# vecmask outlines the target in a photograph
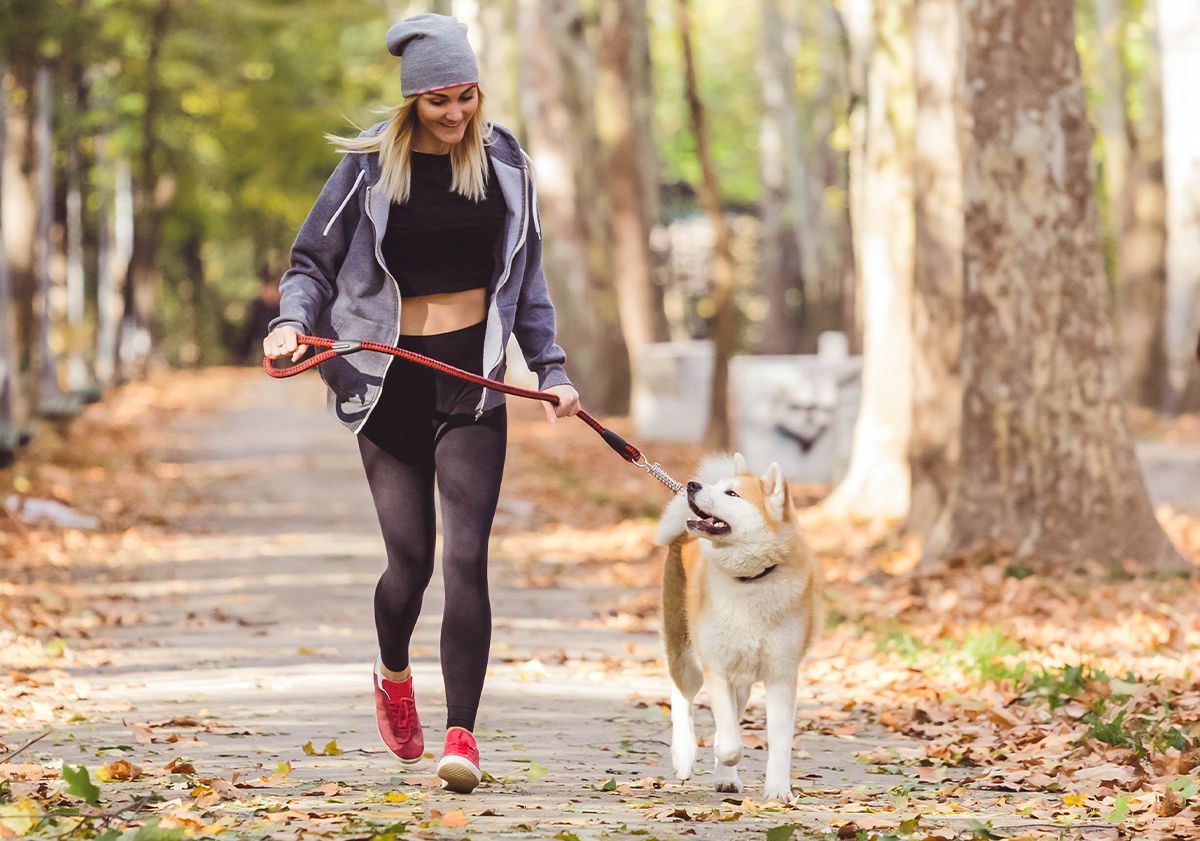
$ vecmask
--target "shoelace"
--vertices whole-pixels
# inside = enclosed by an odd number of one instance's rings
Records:
[[[400,728],[407,732],[410,725],[410,706],[415,707],[415,702],[410,698],[402,696],[397,699],[393,699],[385,694],[385,706]]]

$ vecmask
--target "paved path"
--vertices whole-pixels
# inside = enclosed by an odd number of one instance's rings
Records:
[[[656,633],[621,630],[599,617],[629,590],[513,587],[503,557],[492,558],[493,648],[478,726],[484,769],[497,779],[465,797],[438,790],[431,757],[411,771],[399,766],[378,742],[369,673],[377,649],[371,607],[374,584],[383,567],[383,544],[353,437],[325,413],[322,387],[315,377],[282,385],[247,370],[218,414],[180,417],[171,427],[172,445],[160,455],[197,494],[189,506],[164,510],[173,534],[168,541],[106,560],[82,586],[98,596],[127,600],[135,619],[88,640],[68,641],[76,649],[108,647],[110,663],[71,671],[84,697],[74,702],[89,720],[55,732],[33,755],[53,765],[55,755],[97,767],[102,746],[131,745],[127,758],[151,768],[179,755],[192,761],[200,778],[269,775],[280,761],[291,762],[290,774],[221,807],[235,812],[284,794],[327,813],[359,812],[376,820],[428,821],[435,811],[464,810],[467,827],[439,830],[452,836],[550,838],[566,829],[585,841],[621,828],[651,828],[657,837],[762,838],[764,829],[801,818],[797,812],[756,812],[753,800],[760,797],[765,750],[749,750],[743,774],[749,804],[722,801],[710,788],[711,749],[700,748],[701,774],[686,786],[670,782],[668,721],[657,702],[668,695]],[[870,738],[840,739],[808,732],[798,738],[794,780],[808,789],[847,790],[861,784],[888,785],[852,755],[880,743]],[[428,749],[439,751],[445,717],[436,649],[442,600],[438,568],[416,631],[412,656]],[[165,796],[188,799],[189,786],[180,778],[155,783]],[[341,787],[336,797],[297,794],[331,780]],[[139,743],[129,723],[152,723],[154,743]],[[708,821],[692,822],[664,816],[677,806],[692,817],[710,810]],[[341,755],[306,755],[306,741],[320,751],[335,738]],[[505,496],[498,519],[502,518],[528,504]],[[406,793],[405,803],[378,803],[392,789]],[[703,735],[712,728],[705,709],[697,722]],[[164,724],[191,716],[208,725]],[[646,779],[662,776],[668,785],[659,791]]]

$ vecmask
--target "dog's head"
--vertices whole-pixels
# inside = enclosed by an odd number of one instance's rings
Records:
[[[768,539],[793,528],[795,517],[787,482],[777,463],[773,463],[761,477],[750,471],[741,453],[707,456],[698,466],[695,478],[688,482],[686,492],[675,497],[666,507],[656,538],[659,543],[669,543],[685,535],[708,540],[716,546]]]

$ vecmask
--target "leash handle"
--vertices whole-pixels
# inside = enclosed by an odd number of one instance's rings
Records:
[[[513,385],[472,373],[419,353],[389,345],[369,341],[335,340],[316,336],[298,335],[296,343],[326,349],[296,364],[282,368],[275,367],[271,358],[263,356],[263,369],[270,376],[277,379],[291,377],[333,358],[368,350],[386,353],[406,359],[491,389],[532,399],[542,400],[556,406],[560,403],[560,397],[552,393]],[[598,433],[611,449],[624,459],[646,470],[661,481],[638,448],[613,431],[604,426],[589,413],[581,408],[576,415]],[[662,469],[655,463],[654,468]]]

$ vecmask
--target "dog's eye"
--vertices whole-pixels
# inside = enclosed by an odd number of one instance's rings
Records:
[[[739,497],[739,493],[738,495],[734,490],[730,489],[726,490],[725,494],[731,496],[735,497]]]

